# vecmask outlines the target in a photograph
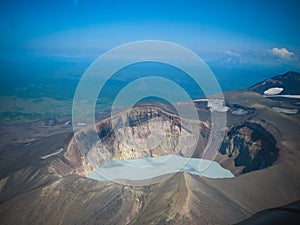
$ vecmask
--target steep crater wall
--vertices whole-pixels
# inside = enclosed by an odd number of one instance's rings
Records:
[[[158,107],[151,106],[147,107],[136,107],[119,113],[109,118],[99,121],[96,125],[96,130],[89,127],[78,131],[70,143],[65,157],[71,159],[68,161],[76,161],[82,164],[82,168],[83,173],[87,173],[93,170],[111,160],[124,160],[148,157],[156,157],[169,154],[180,155],[186,157],[192,157],[195,151],[199,152],[203,151],[206,145],[210,130],[208,122],[191,120],[187,119],[182,120],[178,115],[165,111]],[[78,150],[82,154],[78,157]],[[74,151],[77,151],[76,155]]]
[[[266,130],[262,125],[254,122],[247,121],[241,125],[233,127],[229,130],[225,139],[220,149],[220,154],[226,155],[230,158],[234,158],[234,163],[235,167],[244,167],[242,173],[250,172],[256,170],[263,169],[272,165],[278,159],[279,151],[276,140],[271,133]]]

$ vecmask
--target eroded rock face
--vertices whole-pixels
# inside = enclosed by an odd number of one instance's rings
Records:
[[[81,160],[86,172],[95,169],[110,160],[125,160],[146,157],[154,157],[171,154],[176,155],[180,155],[186,157],[192,157],[195,150],[204,149],[209,135],[209,124],[205,122],[185,119],[181,119],[178,115],[167,112],[157,107],[151,106],[147,107],[136,107],[130,110],[122,112],[110,118],[98,122],[94,131],[91,127],[79,131],[69,145],[69,152],[73,151],[76,144],[82,156],[77,159]]]
[[[220,150],[220,153],[228,156],[229,157],[234,157],[234,163],[236,167],[245,166],[241,173],[246,173],[251,171],[265,168],[270,166],[278,159],[279,150],[276,145],[277,142],[273,136],[259,124],[252,122],[246,122],[239,126],[234,127],[229,131],[225,140]]]

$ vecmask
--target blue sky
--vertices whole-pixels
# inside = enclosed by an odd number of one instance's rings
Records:
[[[22,55],[74,57],[89,57],[97,56],[118,45],[129,42],[147,39],[156,39],[170,41],[186,46],[204,58],[215,59],[222,56],[237,57],[245,61],[258,61],[264,56],[265,62],[290,64],[299,68],[300,42],[300,1],[295,0],[275,1],[261,0],[243,1],[232,0],[214,1],[190,0],[180,1],[176,0],[170,1],[157,0],[145,1],[130,1],[62,0],[3,0],[0,4],[0,26],[1,30],[0,49],[2,56]]]

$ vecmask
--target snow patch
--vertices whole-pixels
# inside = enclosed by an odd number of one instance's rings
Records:
[[[57,155],[63,151],[65,149],[61,148],[59,149],[54,152],[41,157],[40,158],[44,160],[50,157]]]
[[[274,87],[276,88],[271,88],[269,89],[264,91],[264,94],[267,95],[276,95],[282,92],[284,89],[279,87]]]
[[[65,122],[64,125],[70,125],[71,123],[70,119],[69,121]]]
[[[227,112],[230,108],[225,105],[225,101],[221,99],[198,99],[193,101],[198,102],[196,101],[201,102],[207,102],[207,107],[210,108],[211,111],[222,112]]]
[[[263,97],[268,97],[272,98],[276,97],[289,98],[299,99],[300,97],[300,95],[266,95]]]
[[[237,110],[232,111],[232,114],[235,115],[240,116],[249,114],[248,113],[248,111],[242,108],[238,108]]]
[[[283,108],[275,107],[271,107],[276,111],[281,113],[290,114],[297,114],[298,112],[298,110],[296,109],[291,109]]]

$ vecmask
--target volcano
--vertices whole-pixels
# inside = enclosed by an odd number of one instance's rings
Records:
[[[169,155],[194,159],[204,158],[206,147],[209,143],[212,124],[210,116],[213,104],[209,101],[198,99],[192,102],[182,102],[177,105],[186,109],[192,105],[196,105],[199,121],[194,121],[185,114],[185,124],[174,108],[166,104],[148,102],[140,103],[129,109],[123,109],[109,117],[103,115],[94,127],[84,126],[74,133],[69,122],[56,120],[49,125],[41,121],[3,125],[1,129],[0,174],[0,224],[136,224],[232,224],[236,223],[247,224],[258,224],[257,218],[263,218],[264,224],[275,222],[266,219],[280,211],[266,209],[279,207],[283,210],[287,208],[295,213],[286,213],[286,219],[292,219],[290,224],[296,224],[299,219],[299,204],[280,207],[300,200],[300,144],[299,140],[300,120],[299,112],[300,108],[299,100],[290,95],[299,95],[299,73],[289,72],[254,85],[247,90],[224,92],[225,101],[220,112],[226,114],[227,119],[224,139],[211,160],[233,174],[233,178],[211,178],[187,172],[172,172],[149,178],[141,185],[139,181],[106,180],[102,181],[92,179],[88,176],[111,161],[134,160],[145,158],[154,158]],[[272,95],[287,95],[275,98],[264,93],[271,88],[282,88],[282,92]],[[191,135],[198,132],[199,138]],[[153,140],[162,140],[154,145]]]

